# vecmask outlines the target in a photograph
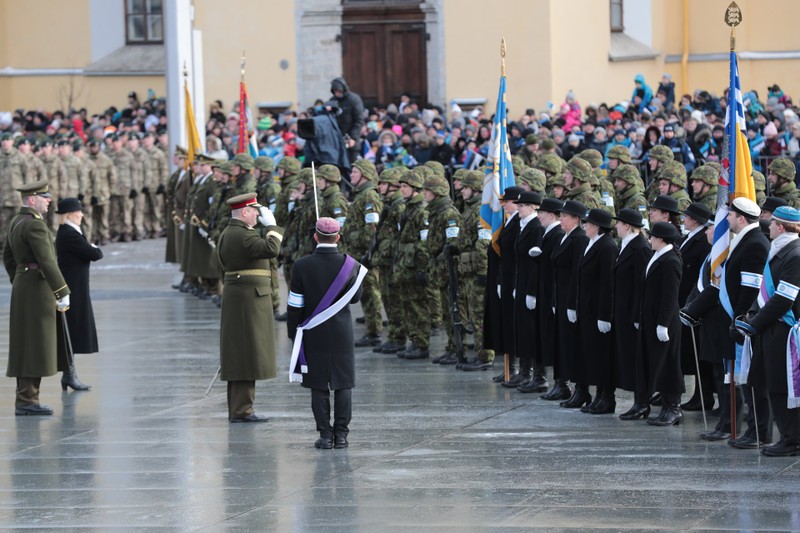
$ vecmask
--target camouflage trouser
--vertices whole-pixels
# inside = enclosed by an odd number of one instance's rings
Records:
[[[143,223],[145,234],[157,234],[161,228],[161,208],[159,203],[160,197],[153,192],[148,192],[150,193],[143,194],[144,198],[143,215]]]
[[[110,236],[109,231],[109,213],[107,205],[97,205],[93,207],[92,217],[93,219],[94,233],[93,238],[98,241],[103,242],[108,240]]]
[[[365,322],[367,333],[373,335],[379,335],[382,330],[382,322],[381,307],[382,309],[381,295],[379,287],[379,273],[377,268],[371,268],[363,281],[362,290],[361,303],[365,318]]]
[[[419,286],[412,280],[394,284],[397,291],[397,295],[403,314],[403,327],[412,343],[425,349],[429,348],[431,323],[430,310],[430,300],[429,295],[430,283],[427,288]]]
[[[93,235],[93,227],[94,229],[93,218],[94,206],[90,205],[83,205],[83,210],[84,214],[81,226],[83,233],[86,238],[90,243],[94,242]]]
[[[398,283],[390,283],[391,266],[379,267],[379,283],[381,294],[381,300],[387,317],[388,341],[400,344],[405,344],[406,340],[406,331],[404,328],[404,313],[400,296],[400,287]]]
[[[434,282],[429,282],[426,290],[428,301],[428,316],[431,328],[434,328],[442,326],[442,306],[443,304],[439,287]]]
[[[281,302],[280,293],[280,283],[278,275],[278,262],[277,258],[271,258],[269,262],[271,274],[271,281],[273,310],[277,311],[279,307]]]
[[[146,203],[145,194],[139,193],[131,202],[132,237],[137,238],[141,237],[145,234],[144,219]]]
[[[109,209],[109,217],[112,233],[119,235],[131,236],[131,219],[132,201],[126,196],[120,195],[111,197]]]
[[[11,219],[21,210],[16,207],[10,207],[2,206],[2,212],[0,212],[0,242],[4,242],[6,237]]]
[[[494,352],[491,350],[483,350],[483,322],[484,310],[485,288],[477,283],[474,279],[467,279],[463,281],[465,297],[467,302],[467,310],[474,330],[473,337],[475,354],[477,359],[483,362],[492,362],[494,358]]]

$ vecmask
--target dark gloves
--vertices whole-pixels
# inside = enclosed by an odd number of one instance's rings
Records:
[[[98,199],[96,196],[92,196],[90,202],[91,205],[94,206],[98,205]]]
[[[479,286],[484,287],[486,286],[487,282],[487,276],[483,274],[479,274],[477,275],[476,276],[476,282]]]
[[[701,319],[691,316],[686,310],[686,308],[684,308],[679,311],[679,317],[682,324],[688,327],[696,327],[701,323]]]
[[[729,332],[732,339],[739,344],[744,344],[745,338],[748,336],[752,336],[756,334],[756,330],[749,322],[751,317],[747,315],[740,315],[732,322],[729,328]]]
[[[135,199],[138,195],[138,191],[134,190],[136,189],[131,189],[129,193],[129,199]]]
[[[157,189],[156,192],[157,195],[164,195],[166,191],[165,187],[163,184],[159,184]]]
[[[145,186],[144,186],[141,191],[144,194],[149,194],[149,187]]]
[[[448,252],[451,256],[456,256],[460,255],[460,251],[458,247],[453,245],[449,245],[446,247]]]
[[[83,194],[78,194],[78,196],[77,197],[79,201],[83,202],[83,201],[85,197]]]
[[[417,271],[415,274],[415,283],[418,285],[422,287],[426,287],[428,283],[428,280],[427,273],[422,271]]]

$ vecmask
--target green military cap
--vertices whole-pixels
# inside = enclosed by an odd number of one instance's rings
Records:
[[[518,176],[520,181],[528,184],[534,192],[541,192],[545,189],[546,183],[546,176],[541,170],[529,167],[524,169],[522,173]]]
[[[47,180],[39,180],[22,186],[17,189],[23,197],[34,196],[41,196],[46,198],[50,198],[49,185]]]
[[[30,139],[24,136],[18,137],[15,142],[15,146],[18,147],[23,144],[31,144],[31,143]]]
[[[459,168],[454,172],[453,176],[453,180],[463,180],[463,177],[470,171],[464,168]]]
[[[441,163],[437,161],[429,160],[423,165],[429,168],[437,175],[443,177],[445,176],[445,168]]]
[[[717,185],[719,176],[716,170],[711,166],[707,164],[701,166],[694,170],[690,178],[691,181],[698,180],[709,185]]]
[[[399,185],[398,173],[396,168],[387,168],[382,171],[378,179],[378,183],[387,183],[393,185]]]
[[[73,138],[72,144],[73,150],[76,151],[80,151],[83,147],[83,142],[78,138],[74,139]]]
[[[306,167],[301,169],[298,175],[298,179],[296,180],[293,179],[288,181],[287,183],[292,183],[295,181],[306,184],[307,186],[311,185],[313,177],[313,172],[310,167]]]
[[[230,176],[233,176],[233,165],[236,164],[232,161],[225,161],[218,164],[217,167],[221,172]]]
[[[525,138],[525,142],[527,145],[538,144],[539,140],[537,135],[535,134],[528,134]]]
[[[666,163],[674,160],[674,154],[670,148],[664,145],[657,145],[650,149],[649,153],[649,157],[658,161],[662,163]]]
[[[175,154],[180,157],[185,157],[188,153],[187,149],[180,145],[176,145],[174,151]]]
[[[222,159],[214,159],[210,164],[213,170],[215,168],[220,168],[221,166],[222,165],[228,162],[228,160]]]
[[[687,177],[686,170],[683,164],[678,161],[673,160],[666,163],[658,175],[658,180],[667,180],[671,183],[679,187],[684,188],[687,186]]]
[[[522,173],[526,166],[524,160],[520,156],[513,155],[511,158],[513,171],[516,176]]]
[[[546,138],[540,142],[540,148],[544,151],[552,150],[552,149],[556,147],[556,144],[554,140],[550,138]]]
[[[335,166],[331,164],[324,164],[319,167],[316,171],[316,177],[324,179],[331,182],[337,183],[341,182],[341,175],[339,169]]]
[[[764,174],[754,169],[752,173],[753,177],[755,190],[761,192],[765,192],[766,188],[766,180]]]
[[[462,183],[462,187],[470,188],[474,191],[482,191],[483,186],[483,182],[485,178],[485,174],[480,171],[475,170],[473,171],[467,171],[461,179]]]
[[[602,165],[603,161],[603,156],[598,150],[594,149],[586,149],[576,155],[582,159],[586,161],[591,165],[593,169],[597,169]]]
[[[449,184],[446,179],[438,175],[429,177],[424,181],[423,188],[429,190],[438,196],[445,196],[449,195],[450,191]]]
[[[773,160],[773,162],[769,165],[768,172],[788,181],[793,181],[796,173],[796,168],[794,164],[790,159],[784,157],[780,157]]]
[[[568,161],[567,168],[575,179],[579,180],[582,182],[588,182],[592,176],[592,167],[588,162],[578,156],[574,156]]]
[[[258,203],[257,199],[257,195],[255,192],[238,195],[226,200],[227,205],[230,206],[231,210],[240,209],[250,206],[251,207],[261,207]]]
[[[12,139],[12,134],[9,132],[2,132],[4,133],[0,133],[0,141],[4,141]]]
[[[296,158],[291,156],[286,156],[281,158],[276,167],[278,169],[284,169],[284,174],[295,174],[299,173],[301,169],[301,165],[300,161]]]
[[[365,159],[361,159],[356,161],[353,165],[356,168],[370,181],[377,181],[378,175],[374,163]]]
[[[200,153],[195,156],[195,160],[199,162],[201,164],[211,164],[215,162],[215,159],[207,155],[207,154]]]
[[[241,169],[248,170],[252,170],[254,166],[254,160],[252,156],[246,153],[240,153],[235,155],[231,162],[234,165],[238,165]]]
[[[272,174],[274,167],[274,163],[272,158],[267,156],[260,156],[255,159],[253,165],[263,173]]]
[[[640,178],[639,170],[634,166],[630,164],[620,164],[615,170],[612,176],[613,180],[619,179],[631,185],[638,185]]]
[[[425,179],[429,177],[425,171],[426,170],[431,170],[424,167],[416,167],[398,177],[400,183],[405,183],[416,189],[422,189]]]
[[[611,147],[606,154],[609,159],[616,159],[623,163],[629,163],[632,161],[630,151],[628,147],[620,144],[616,144]]]
[[[553,174],[561,174],[562,164],[558,155],[550,153],[540,155],[534,167],[546,172]]]

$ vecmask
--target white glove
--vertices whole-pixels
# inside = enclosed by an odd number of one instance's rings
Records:
[[[209,245],[213,250],[214,248],[215,250],[216,246],[215,242],[211,239],[207,239],[207,241]]]
[[[516,289],[513,289],[512,294],[512,298],[516,299]]]
[[[267,207],[261,206],[259,209],[260,214],[257,221],[266,227],[276,225],[276,220],[273,214]]]
[[[198,233],[201,234],[199,235],[205,239],[207,239],[208,235],[208,232],[204,229],[200,227],[198,229]]]
[[[534,296],[526,295],[526,299],[525,302],[527,309],[531,310],[535,310],[536,306],[536,297]]]
[[[551,307],[552,314],[555,315],[556,313],[556,309],[555,307]]]
[[[639,328],[639,323],[633,323],[634,326],[637,331]]]
[[[97,244],[93,243],[91,243],[91,245],[92,247],[97,249],[98,248]]]
[[[499,299],[501,299],[501,285],[498,284],[497,287],[497,294]]]
[[[530,257],[534,258],[540,256],[542,253],[542,249],[537,246],[530,248],[528,252],[529,257]]]
[[[182,231],[184,231],[186,226],[185,223],[181,223],[179,226],[179,229]]]
[[[658,325],[656,331],[657,337],[659,341],[664,342],[668,342],[669,340],[668,330],[667,327]]]
[[[569,309],[567,311],[567,315],[569,322],[573,324],[577,322],[577,313],[575,310]]]
[[[597,326],[599,331],[604,334],[610,332],[611,328],[611,324],[610,322],[598,320],[597,322]]]
[[[56,302],[57,306],[57,311],[62,312],[66,312],[70,307],[70,295],[67,295],[59,299],[58,298]]]

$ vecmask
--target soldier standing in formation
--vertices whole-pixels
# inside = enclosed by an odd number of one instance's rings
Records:
[[[800,208],[800,194],[794,181],[796,172],[796,167],[792,161],[784,157],[777,158],[769,165],[767,179],[770,185],[771,195],[782,199],[790,206],[796,208]]]

